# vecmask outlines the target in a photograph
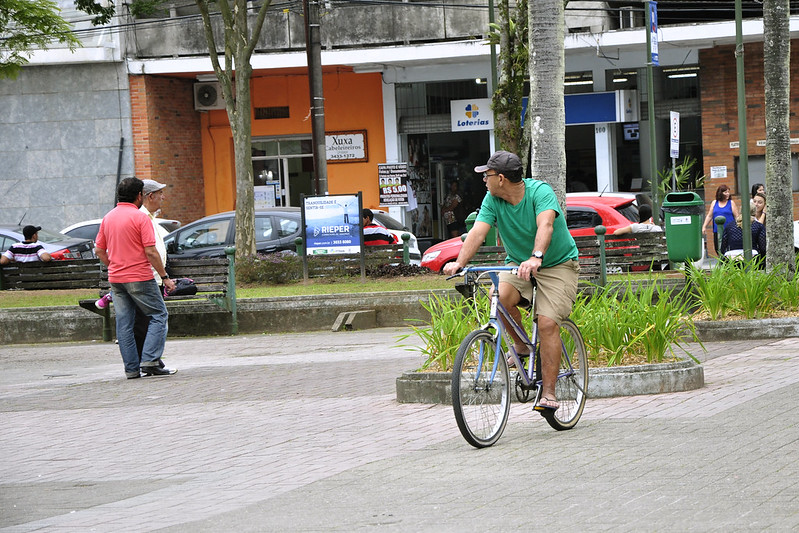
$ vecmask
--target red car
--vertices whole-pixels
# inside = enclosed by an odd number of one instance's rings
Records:
[[[612,234],[616,229],[627,226],[634,222],[638,222],[638,212],[635,195],[630,193],[568,193],[566,198],[567,208],[567,225],[571,234],[575,236],[593,235],[595,226],[604,225],[607,229],[607,234]],[[462,241],[459,236],[439,243],[427,249],[423,256],[421,265],[437,272],[441,272],[445,264],[455,260],[462,246]]]

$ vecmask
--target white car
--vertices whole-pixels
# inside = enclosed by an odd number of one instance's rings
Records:
[[[61,230],[60,233],[73,237],[95,240],[101,223],[102,219],[93,219],[73,224]],[[162,238],[168,234],[181,226],[181,222],[176,220],[156,218]]]
[[[794,230],[794,242],[795,252],[799,253],[799,220],[797,220],[793,222]]]
[[[373,213],[375,222],[383,226],[396,237],[399,243],[403,243],[402,234],[407,233],[410,235],[409,246],[409,264],[419,266],[421,265],[421,253],[419,249],[416,236],[410,232],[407,228],[394,218],[390,216],[387,212],[379,209],[370,209]]]

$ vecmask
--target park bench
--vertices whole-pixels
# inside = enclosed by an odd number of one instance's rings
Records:
[[[107,268],[97,259],[23,263],[12,263],[3,266],[0,287],[4,290],[86,289],[98,289],[98,297],[108,292],[110,288],[107,275]],[[235,281],[235,271],[234,248],[227,248],[225,258],[191,258],[169,259],[167,270],[172,278],[191,278],[197,287],[197,294],[190,296],[169,296],[165,298],[167,303],[177,301],[209,301],[232,314],[231,334],[237,334],[238,328]],[[79,306],[103,317],[103,341],[110,341],[112,337],[110,308],[98,309],[95,305],[96,299],[83,299],[78,302]]]
[[[598,283],[602,280],[602,251],[604,251],[605,273],[616,273],[651,270],[659,270],[668,265],[668,255],[665,234],[661,233],[646,233],[604,236],[603,247],[600,249],[600,239],[597,235],[574,238],[578,248],[580,268],[580,281]],[[471,260],[470,264],[504,264],[506,254],[502,246],[481,246]]]
[[[193,280],[197,288],[197,293],[193,295],[165,296],[165,302],[208,301],[231,313],[231,334],[236,335],[238,331],[237,306],[235,283],[235,267],[234,248],[226,248],[226,258],[169,258],[167,266],[167,271],[172,279],[189,278]],[[95,299],[78,301],[80,306],[103,317],[103,340],[108,342],[112,339],[110,308],[98,309],[95,305]],[[103,267],[104,276],[100,283],[100,295],[105,294],[111,288],[107,278],[107,270]]]
[[[361,253],[347,253],[337,254],[309,254],[307,258],[308,262],[308,277],[328,277],[351,276],[360,274],[361,258]],[[364,263],[366,270],[373,270],[386,265],[409,264],[409,234],[403,234],[403,242],[389,245],[378,245],[364,246]],[[303,256],[303,239],[298,237],[295,243],[297,247],[297,254]]]
[[[13,262],[2,266],[2,273],[0,277],[0,290],[37,290],[60,289],[77,289],[98,288],[104,276],[102,264],[96,259],[77,259],[71,260],[23,263]]]
[[[668,267],[668,254],[665,233],[659,232],[604,236],[604,251],[605,273],[620,273],[653,270],[659,270]],[[601,265],[603,260],[600,245],[600,236],[595,236],[574,237],[579,251],[579,260],[581,268],[581,279],[595,282],[600,279],[602,274]]]

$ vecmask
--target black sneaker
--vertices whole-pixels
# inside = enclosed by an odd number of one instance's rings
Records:
[[[142,373],[147,376],[168,376],[177,373],[176,369],[163,368],[159,366],[146,366],[141,368]]]
[[[130,372],[132,373],[126,372],[126,378],[129,379],[136,379],[141,378],[141,373],[139,372],[134,372],[136,373]]]

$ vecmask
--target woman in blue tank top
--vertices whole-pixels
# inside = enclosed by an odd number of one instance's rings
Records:
[[[726,220],[724,225],[725,229],[730,223],[734,223],[738,215],[738,209],[731,197],[731,191],[727,185],[720,185],[717,189],[715,198],[707,215],[703,224],[702,233],[706,232],[708,225],[712,225],[714,236],[715,251],[719,249],[719,245],[715,218],[719,216],[724,216]]]

